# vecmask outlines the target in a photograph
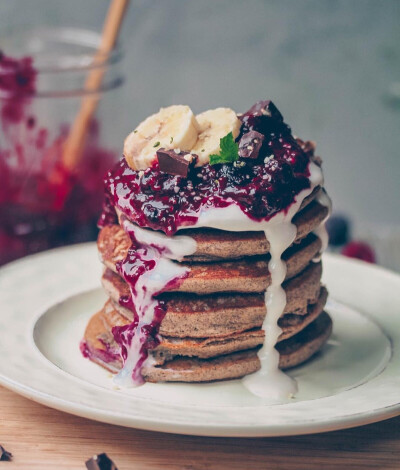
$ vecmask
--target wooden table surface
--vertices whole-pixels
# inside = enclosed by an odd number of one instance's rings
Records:
[[[106,452],[114,461],[120,470],[210,470],[281,469],[285,470],[304,469],[310,470],[335,469],[400,469],[400,417],[358,428],[316,435],[276,438],[241,439],[237,438],[211,438],[184,436],[143,431],[104,424],[66,414],[32,402],[0,387],[0,444],[15,455],[12,462],[0,462],[0,470],[57,470],[86,470],[84,461],[96,453]]]

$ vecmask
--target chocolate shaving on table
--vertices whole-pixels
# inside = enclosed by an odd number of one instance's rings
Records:
[[[159,170],[171,175],[175,175],[187,178],[190,170],[196,163],[198,156],[187,152],[181,151],[178,149],[165,149],[163,148],[156,151],[159,165]]]
[[[254,159],[258,158],[259,153],[265,138],[264,135],[256,131],[249,131],[240,138],[239,145],[239,156],[242,158],[249,158]]]
[[[86,463],[87,470],[118,470],[113,461],[104,453],[101,454],[97,455],[96,455],[86,461],[85,465]]]
[[[11,461],[12,459],[12,453],[8,452],[1,444],[0,447],[0,461]]]

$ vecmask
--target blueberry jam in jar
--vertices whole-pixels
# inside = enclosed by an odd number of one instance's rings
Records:
[[[58,28],[53,30],[41,29],[6,37],[2,43],[4,50],[0,55],[0,265],[25,255],[62,245],[97,239],[97,221],[103,202],[103,179],[106,172],[115,162],[117,153],[113,147],[120,139],[104,135],[107,125],[101,104],[108,99],[102,96],[104,91],[112,92],[118,88],[121,81],[110,76],[115,70],[119,61],[114,53],[104,58],[104,85],[107,89],[99,88],[100,106],[88,129],[79,164],[71,170],[64,165],[64,150],[71,126],[88,91],[84,88],[87,75],[95,64],[91,63],[101,36],[90,31]],[[87,63],[82,65],[83,55]],[[66,56],[69,61],[66,67]]]

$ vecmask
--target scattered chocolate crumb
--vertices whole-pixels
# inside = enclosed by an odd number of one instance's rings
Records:
[[[104,453],[98,455],[96,455],[85,462],[86,466],[88,470],[118,470],[113,461]]]
[[[12,457],[12,453],[8,452],[1,444],[0,446],[0,461],[11,461],[13,456]]]
[[[262,108],[261,111],[262,114],[266,116],[271,117],[272,115],[270,110],[265,108]]]
[[[316,147],[316,143],[313,141],[304,141],[301,139],[297,137],[295,137],[297,142],[305,153],[310,157],[311,157],[314,155]]]

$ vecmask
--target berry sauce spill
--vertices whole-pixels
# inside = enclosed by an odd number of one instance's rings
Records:
[[[26,254],[77,241],[85,241],[96,237],[95,219],[101,208],[102,198],[102,177],[115,160],[115,153],[99,147],[99,124],[92,122],[80,167],[72,174],[63,167],[62,161],[63,145],[68,134],[69,124],[64,124],[54,133],[44,125],[34,111],[35,100],[40,100],[36,93],[39,74],[34,66],[33,59],[29,57],[18,59],[9,57],[0,52],[0,173],[1,177],[0,194],[0,265]]]
[[[158,331],[166,312],[165,303],[155,297],[163,292],[177,286],[189,273],[189,269],[170,260],[180,260],[186,255],[196,250],[189,237],[182,237],[175,243],[164,242],[159,236],[155,241],[151,236],[143,235],[140,229],[122,216],[121,224],[125,231],[130,236],[132,244],[124,260],[117,263],[116,267],[119,274],[129,285],[131,293],[131,302],[125,305],[131,308],[134,314],[134,319],[129,325],[113,327],[112,332],[115,342],[121,347],[121,357],[124,363],[124,367],[115,378],[115,382],[122,386],[135,386],[143,384],[142,368],[151,364],[150,350],[158,346],[159,342]]]
[[[158,161],[152,167],[140,172],[132,170],[122,158],[108,174],[105,181],[107,194],[100,225],[104,225],[115,222],[113,207],[117,208],[131,220],[140,226],[162,231],[171,237],[181,227],[195,224],[201,212],[210,208],[223,208],[235,203],[250,218],[258,221],[267,220],[277,213],[288,208],[300,191],[309,188],[309,156],[303,149],[300,142],[294,138],[279,112],[271,102],[261,102],[241,116],[242,124],[241,133],[238,140],[249,131],[256,131],[264,136],[264,141],[257,158],[247,158],[231,164],[206,165],[196,169],[186,178],[165,173],[159,170]]]

